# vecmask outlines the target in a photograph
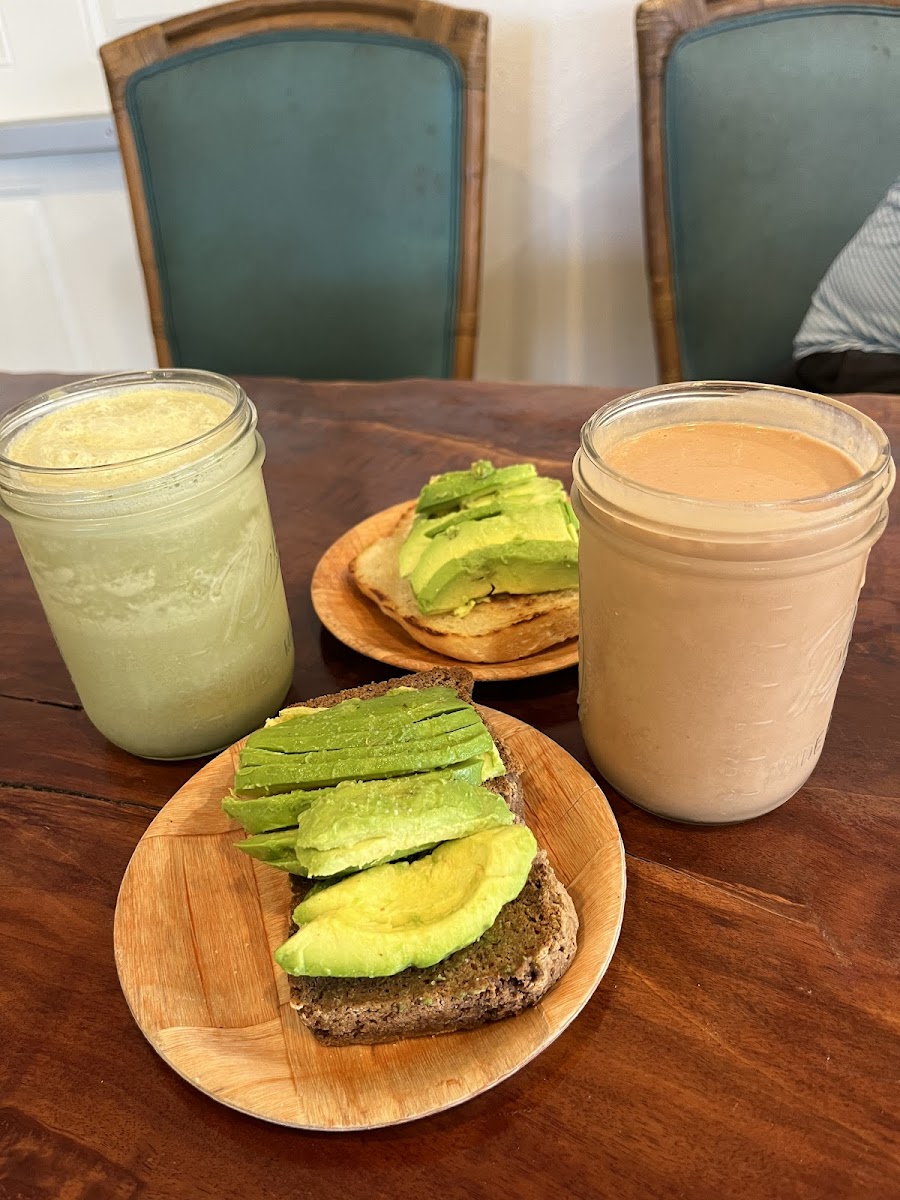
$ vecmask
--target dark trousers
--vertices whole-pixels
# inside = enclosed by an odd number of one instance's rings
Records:
[[[779,381],[785,385],[809,391],[827,394],[856,393],[900,393],[900,354],[886,353],[870,353],[857,350],[815,353],[796,360],[785,379]]]

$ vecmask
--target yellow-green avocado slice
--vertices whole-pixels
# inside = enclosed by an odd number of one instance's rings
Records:
[[[299,818],[295,851],[302,873],[311,877],[329,877],[405,858],[449,840],[459,839],[487,829],[511,824],[514,817],[501,795],[442,773],[344,785],[323,797]]]
[[[526,883],[537,848],[533,834],[523,825],[508,825],[442,844],[431,854],[416,861],[387,864],[361,872],[309,896],[293,913],[299,930],[274,952],[275,961],[290,975],[373,978],[394,975],[410,967],[427,968],[477,940],[493,924],[503,906],[517,897]]]

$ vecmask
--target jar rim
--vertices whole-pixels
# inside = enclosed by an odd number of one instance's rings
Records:
[[[580,447],[592,466],[621,486],[658,501],[673,500],[695,514],[735,512],[761,515],[788,512],[801,514],[819,511],[849,502],[870,491],[874,483],[891,467],[891,447],[886,434],[877,423],[859,410],[832,397],[776,385],[750,382],[708,380],[680,382],[656,386],[629,393],[600,408],[581,426]],[[856,419],[878,441],[878,451],[874,464],[857,478],[833,490],[808,497],[769,501],[715,500],[689,496],[641,483],[609,465],[590,441],[597,429],[623,413],[656,399],[684,397],[685,399],[747,392],[800,397],[840,410]]]
[[[19,476],[26,475],[36,480],[72,481],[73,487],[55,493],[70,501],[97,494],[98,489],[104,493],[146,490],[171,479],[178,469],[193,470],[208,456],[202,455],[184,463],[184,452],[207,441],[223,450],[255,422],[255,410],[241,385],[228,377],[210,371],[182,368],[158,368],[141,371],[121,372],[87,378],[53,388],[28,399],[0,416],[0,490],[31,495],[43,489],[22,487]],[[107,464],[57,467],[25,463],[11,457],[5,452],[11,440],[29,424],[65,406],[96,395],[167,383],[175,385],[194,384],[232,401],[231,410],[220,422],[199,434],[170,447]],[[141,480],[117,487],[114,483],[101,489],[91,488],[91,480],[134,470],[135,466],[146,466],[152,472]],[[231,426],[235,436],[224,443],[221,439]],[[166,460],[177,463],[173,470],[166,471]]]

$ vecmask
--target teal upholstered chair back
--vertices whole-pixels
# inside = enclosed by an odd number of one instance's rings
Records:
[[[637,12],[642,93],[645,214],[649,270],[660,373],[664,380],[711,378],[769,380],[790,361],[793,340],[815,288],[828,266],[900,173],[900,0],[882,0],[878,4],[770,2],[685,3],[680,0],[648,0]]]
[[[320,3],[316,0],[241,0],[145,29],[102,49],[123,149],[160,364],[242,373],[328,379],[471,375],[475,342],[479,268],[486,17],[416,0]]]

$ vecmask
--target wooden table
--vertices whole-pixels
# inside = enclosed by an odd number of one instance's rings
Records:
[[[89,726],[58,657],[7,525],[0,529],[5,576],[0,610],[2,758],[2,971],[0,1197],[95,1200],[291,1197],[418,1200],[672,1197],[763,1200],[900,1196],[900,788],[898,750],[900,703],[900,519],[875,548],[826,749],[811,784],[779,811],[746,825],[714,830],[684,828],[650,817],[611,795],[628,853],[628,898],[619,949],[594,999],[572,1027],[546,1052],[501,1087],[436,1118],[369,1134],[308,1134],[270,1126],[219,1106],[182,1081],[155,1055],[132,1021],[118,986],[110,940],[117,889],[130,854],[153,814],[199,765],[145,763],[110,746]],[[322,631],[309,605],[309,580],[318,556],[339,533],[371,512],[412,495],[428,473],[466,465],[477,457],[536,461],[543,470],[567,476],[581,422],[612,394],[601,390],[412,382],[375,386],[311,385],[248,380],[268,448],[266,472],[297,643],[297,699],[397,673],[347,650]],[[537,726],[587,763],[576,719],[575,669],[527,683],[478,685],[479,698]],[[0,377],[0,406],[6,407],[54,382],[50,377]],[[868,397],[856,402],[899,438],[900,400]]]

